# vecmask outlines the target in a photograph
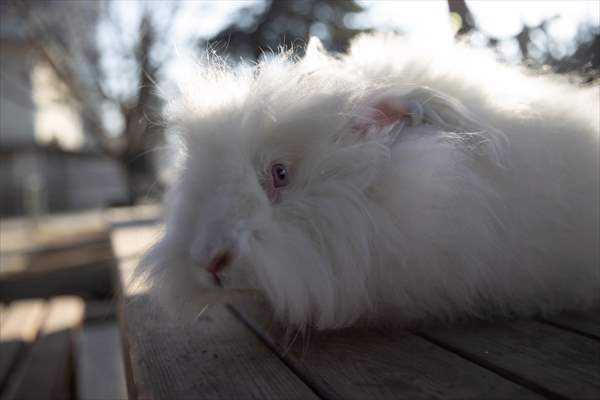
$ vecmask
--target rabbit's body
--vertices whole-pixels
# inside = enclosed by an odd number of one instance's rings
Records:
[[[529,77],[468,51],[452,48],[428,52],[394,37],[364,37],[355,42],[348,56],[329,57],[313,42],[303,60],[294,64],[282,56],[261,64],[259,69],[233,72],[213,65],[172,110],[172,123],[181,131],[185,150],[178,181],[171,188],[165,236],[142,264],[156,281],[156,291],[176,308],[188,303],[199,311],[202,291],[218,282],[225,288],[256,288],[264,293],[279,318],[294,326],[342,327],[361,319],[382,319],[404,322],[430,318],[546,313],[560,309],[591,306],[598,298],[600,287],[599,254],[599,137],[598,88],[586,91],[547,79]]]

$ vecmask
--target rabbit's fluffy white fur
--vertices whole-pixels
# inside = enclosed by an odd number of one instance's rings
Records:
[[[305,57],[299,60],[282,53],[257,64],[230,68],[212,57],[174,99],[167,113],[170,127],[180,133],[182,154],[177,177],[167,197],[165,234],[139,267],[152,281],[155,292],[176,315],[190,308],[200,312],[204,292],[215,285],[207,267],[219,252],[228,251],[232,259],[220,274],[223,290],[257,288],[268,299],[276,316],[287,325],[323,329],[343,327],[360,320],[410,321],[475,316],[544,314],[562,309],[590,307],[599,299],[599,87],[576,88],[553,77],[528,76],[524,71],[496,63],[491,57],[459,46],[433,47],[394,36],[366,35],[354,40],[347,55],[328,55],[317,40],[310,40]],[[288,167],[289,184],[277,190],[268,185],[273,162]]]

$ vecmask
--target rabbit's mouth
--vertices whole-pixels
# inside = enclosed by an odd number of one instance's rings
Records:
[[[206,270],[212,275],[213,281],[218,287],[222,287],[222,281],[219,273],[230,263],[231,259],[231,255],[227,251],[223,251],[216,254],[211,260]]]

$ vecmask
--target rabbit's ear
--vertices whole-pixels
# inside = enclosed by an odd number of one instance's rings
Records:
[[[309,57],[319,56],[327,53],[322,43],[319,38],[315,36],[311,36],[308,42],[306,49],[306,56]]]
[[[393,143],[406,126],[414,125],[421,122],[422,110],[418,103],[409,101],[403,96],[384,95],[367,101],[367,105],[364,107],[354,116],[352,126],[354,131],[367,138],[381,140],[386,143]]]
[[[451,97],[427,87],[420,87],[404,93],[397,93],[387,92],[367,101],[367,106],[356,116],[353,125],[356,130],[368,136],[379,135],[386,142],[395,142],[401,133],[406,127],[427,124],[441,129],[447,132],[460,133],[481,133],[486,131],[490,128],[477,121],[464,105]]]
[[[362,118],[357,120],[356,128],[368,129],[373,127],[378,128],[382,128],[390,125],[408,121],[410,118],[411,111],[409,110],[408,105],[400,99],[391,97],[393,98],[386,98],[378,99],[368,107],[365,114]]]
[[[314,71],[324,67],[326,63],[329,63],[329,56],[321,41],[316,37],[312,36],[308,43],[305,51],[305,55],[302,60],[301,65],[306,69],[306,73],[300,76],[303,79],[307,73],[310,74],[314,73]]]

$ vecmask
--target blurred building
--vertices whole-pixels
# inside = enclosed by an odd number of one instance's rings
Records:
[[[0,216],[57,212],[94,208],[127,201],[127,193],[123,174],[118,163],[104,156],[95,148],[91,124],[87,123],[85,113],[89,105],[83,105],[72,96],[70,87],[57,73],[50,60],[36,45],[36,37],[27,31],[28,27],[22,16],[14,12],[3,2],[0,8]]]

